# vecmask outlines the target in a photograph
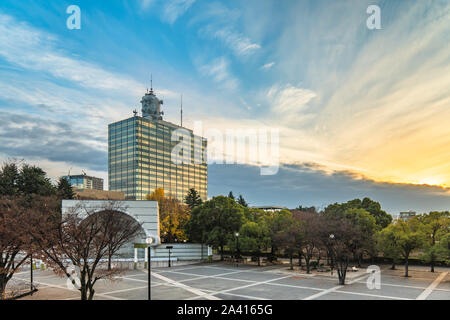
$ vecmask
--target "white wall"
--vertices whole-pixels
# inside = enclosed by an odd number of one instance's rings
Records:
[[[112,201],[124,209],[123,211],[135,219],[138,223],[142,224],[143,229],[145,232],[147,237],[154,237],[157,241],[156,243],[160,244],[159,210],[157,201]],[[62,200],[62,215],[67,214],[71,209],[79,207],[82,210],[91,212],[102,211],[112,200]],[[145,243],[145,239],[141,239],[140,243]]]

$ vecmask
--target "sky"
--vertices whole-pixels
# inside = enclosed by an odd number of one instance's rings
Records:
[[[163,110],[167,121],[179,123],[180,94],[183,94],[184,126],[193,128],[194,122],[201,119],[204,129],[275,128],[279,131],[280,170],[275,175],[261,176],[257,167],[247,164],[209,166],[208,195],[227,194],[230,190],[245,197],[251,205],[275,205],[291,207],[302,205],[323,207],[330,203],[367,196],[381,203],[384,209],[393,214],[407,210],[424,211],[450,209],[450,4],[447,0],[421,1],[394,0],[378,1],[229,0],[29,1],[1,0],[0,8],[0,160],[21,159],[44,168],[52,178],[82,171],[107,179],[107,124],[132,116],[133,109],[140,110],[139,101],[150,85],[150,73],[153,78],[153,87],[158,97],[164,100]],[[381,29],[370,30],[366,25],[368,5],[380,6]],[[81,10],[81,29],[67,29],[68,5],[78,5]]]

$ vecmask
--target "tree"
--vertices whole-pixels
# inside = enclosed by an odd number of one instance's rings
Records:
[[[430,263],[430,271],[434,272],[436,260],[441,258],[445,258],[445,251],[442,251],[442,247],[439,244],[442,238],[450,232],[450,212],[446,211],[447,212],[431,212],[425,215],[419,216],[419,220],[423,223],[424,233],[425,234],[424,251],[420,258],[424,261]]]
[[[206,243],[220,249],[221,257],[222,261],[224,257],[224,247],[234,235],[240,229],[244,219],[242,207],[233,200],[228,197],[221,196],[217,196],[197,207],[192,210],[190,219],[187,230],[189,238],[193,239],[201,237]],[[201,235],[192,234],[201,231]]]
[[[363,252],[368,249],[373,242],[373,236],[376,229],[376,220],[369,212],[348,203],[342,204],[335,203],[327,207],[323,213],[322,227],[320,231],[322,240],[332,259],[333,266],[335,265],[338,273],[339,281],[341,285],[345,284],[346,273],[350,259],[357,259],[360,265]]]
[[[159,188],[146,197],[147,200],[157,201],[159,208],[160,226],[161,242],[175,242],[187,240],[187,237],[185,233],[185,226],[189,218],[189,211],[186,205],[181,202],[177,199],[170,197],[165,197],[163,188]]]
[[[88,208],[82,205],[71,208],[64,216],[62,221],[56,220],[48,221],[48,215],[42,215],[33,219],[37,225],[44,220],[47,227],[30,232],[34,242],[42,252],[41,258],[47,262],[57,274],[64,275],[72,280],[71,267],[79,271],[79,288],[81,300],[92,300],[95,293],[95,285],[99,279],[112,279],[123,271],[119,268],[107,268],[105,261],[108,257],[108,250],[118,251],[126,243],[130,242],[140,235],[142,229],[138,223],[124,223],[123,210],[118,202],[107,202],[96,208]]]
[[[359,266],[361,266],[361,262],[364,252],[372,251],[375,232],[377,228],[376,223],[376,219],[367,211],[361,208],[357,208],[361,200],[357,199],[343,204],[338,204],[336,203],[328,206],[322,215],[327,219],[342,221],[343,220],[348,220],[352,226],[354,226],[359,231],[358,236],[351,242],[352,244],[351,250],[353,254],[353,259],[357,261]]]
[[[351,208],[358,209],[363,209],[370,213],[375,219],[378,231],[388,226],[392,221],[392,216],[383,211],[379,203],[368,198],[364,198],[363,200],[357,199],[352,200],[342,204],[335,203],[328,206],[324,209],[325,215],[342,213],[346,210]]]
[[[13,162],[9,163],[5,163],[0,170],[0,195],[7,196],[13,196],[17,194],[18,190],[17,181],[19,176],[19,172],[16,163]]]
[[[322,235],[322,240],[327,246],[332,257],[333,264],[336,268],[340,285],[345,285],[346,274],[350,259],[354,254],[355,243],[361,242],[362,235],[362,231],[357,225],[353,225],[350,219],[329,219],[323,221],[323,227],[321,231]]]
[[[275,259],[275,256],[279,248],[283,247],[281,236],[284,230],[288,229],[288,225],[292,222],[292,213],[288,210],[284,209],[278,212],[263,211],[261,214],[262,219],[264,220],[267,225],[269,229],[269,236],[271,240],[271,253],[270,260]]]
[[[30,235],[33,230],[44,230],[47,225],[47,220],[52,218],[51,213],[59,210],[59,204],[54,197],[42,197],[34,195],[25,197],[0,197],[0,299],[6,298],[6,286],[18,269],[24,265],[31,254],[36,253],[37,249],[34,244]],[[39,216],[47,218],[37,222],[35,216]]]
[[[177,242],[181,242],[188,239],[185,233],[185,225],[189,219],[190,213],[188,207],[177,199],[173,198],[165,198],[160,201],[161,202],[160,209],[160,225],[161,241],[170,243]]]
[[[158,201],[158,204],[160,204],[160,201],[165,198],[165,193],[163,188],[156,188],[151,194],[147,195],[146,200],[154,201]]]
[[[60,177],[58,181],[57,187],[57,194],[59,198],[65,200],[69,200],[74,199],[75,194],[74,193],[72,186],[69,181],[65,178],[64,177]]]
[[[408,272],[409,260],[410,254],[415,250],[420,248],[424,246],[425,237],[423,225],[420,221],[418,217],[414,217],[414,218],[404,221],[400,219],[395,221],[395,222],[387,227],[385,232],[388,234],[390,233],[394,240],[393,243],[397,248],[398,251],[405,262],[405,277],[409,276]]]
[[[201,205],[203,202],[200,196],[197,191],[193,188],[190,188],[185,198],[185,202],[191,210],[195,207]]]
[[[27,195],[34,194],[45,196],[49,196],[54,195],[56,191],[50,180],[46,175],[46,172],[40,168],[35,166],[31,166],[25,163],[21,168],[17,180],[18,193]]]
[[[300,230],[302,239],[301,240],[299,254],[299,260],[303,256],[305,259],[307,271],[308,275],[310,272],[310,262],[313,257],[315,253],[320,253],[320,248],[322,243],[320,235],[321,221],[320,217],[317,213],[298,211],[293,211],[293,218],[299,221],[301,230]]]
[[[242,195],[239,195],[237,202],[239,204],[244,207],[248,207],[248,205],[246,201],[245,200]]]
[[[385,228],[377,233],[376,237],[378,241],[377,240],[377,244],[378,250],[382,252],[384,257],[392,259],[392,264],[391,271],[396,269],[395,265],[399,262],[401,255],[399,244],[397,242],[396,235],[393,228]]]
[[[235,198],[232,192],[233,191],[230,191],[228,197],[229,198],[233,200],[235,200]]]
[[[269,229],[265,222],[262,220],[257,222],[248,221],[242,226],[239,232],[239,246],[243,251],[248,252],[252,254],[257,257],[258,265],[260,267],[260,258],[263,250],[266,250],[270,245]],[[234,241],[232,241],[230,246],[233,246]]]
[[[33,194],[45,196],[51,196],[56,194],[56,190],[49,179],[46,175],[45,171],[38,167],[25,164],[19,166],[14,162],[10,162],[4,164],[0,170],[0,195],[8,196],[31,195]]]

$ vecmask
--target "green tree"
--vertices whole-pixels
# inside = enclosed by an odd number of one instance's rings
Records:
[[[241,228],[239,232],[239,249],[243,251],[248,252],[252,254],[257,257],[258,265],[260,267],[260,258],[263,251],[270,247],[270,235],[269,229],[264,220],[261,220],[257,222],[247,221]]]
[[[57,194],[60,199],[71,200],[72,198],[73,200],[75,195],[71,184],[70,183],[67,178],[61,177],[60,177],[58,181],[57,187]]]
[[[239,195],[237,202],[237,203],[241,205],[241,206],[248,207],[248,205],[246,201],[245,200],[242,195]]]
[[[233,200],[235,200],[235,198],[232,191],[230,191],[228,197],[229,198]]]
[[[424,250],[423,254],[420,256],[422,260],[430,264],[430,271],[434,272],[435,263],[437,259],[445,259],[446,252],[441,249],[443,248],[440,244],[442,238],[450,233],[450,212],[446,211],[447,212],[431,212],[425,215],[419,216],[419,218],[423,224],[424,231],[425,235]]]
[[[282,211],[276,212],[263,211],[261,214],[261,218],[265,221],[269,229],[269,236],[271,240],[271,251],[270,260],[276,259],[275,258],[278,250],[281,245],[282,247],[282,239],[280,239],[280,235],[282,234],[283,230],[286,230],[288,226],[292,221],[292,213],[288,210],[283,209]]]
[[[405,277],[408,277],[409,258],[412,252],[423,247],[425,242],[425,238],[424,227],[418,217],[415,217],[406,221],[401,220],[397,220],[392,224],[387,227],[385,232],[391,233],[394,239],[394,243],[405,262]]]
[[[386,228],[376,233],[377,243],[377,249],[382,252],[384,257],[392,260],[392,265],[391,270],[396,270],[396,264],[398,264],[401,258],[401,253],[399,245],[396,241],[397,239],[394,228]]]
[[[184,201],[188,206],[191,210],[195,207],[201,205],[203,202],[200,196],[197,191],[193,188],[190,188],[187,194],[184,199]]]
[[[0,195],[5,196],[15,196],[18,192],[18,188],[17,183],[19,175],[19,171],[17,165],[12,162],[10,163],[5,163],[0,170]]]
[[[229,240],[235,237],[235,233],[239,231],[243,223],[244,219],[243,208],[234,201],[228,197],[219,196],[213,198],[194,208],[192,211],[189,222],[187,224],[186,229],[190,240],[198,239],[220,250],[222,261],[224,256],[224,246],[229,243]]]
[[[358,209],[363,209],[370,213],[375,219],[378,231],[388,226],[392,221],[392,216],[387,213],[381,209],[381,205],[377,202],[370,199],[366,197],[362,200],[356,199],[341,204],[337,203],[332,204],[325,208],[325,215],[332,214],[340,214],[347,210],[351,208]]]
[[[46,175],[46,172],[40,168],[36,166],[31,166],[25,163],[21,168],[17,179],[17,183],[18,193],[26,195],[37,194],[35,195],[48,196],[55,195],[56,191],[50,180]]]

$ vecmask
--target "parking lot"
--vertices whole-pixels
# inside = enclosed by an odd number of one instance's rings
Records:
[[[330,300],[334,299],[345,300],[368,300],[379,299],[390,300],[441,299],[450,300],[450,274],[448,269],[441,268],[435,273],[430,273],[426,267],[410,268],[411,277],[407,278],[403,277],[403,268],[393,271],[387,266],[381,267],[381,289],[369,289],[366,282],[370,275],[363,270],[349,274],[345,286],[338,285],[337,278],[329,273],[308,275],[290,271],[287,265],[279,265],[260,267],[245,265],[238,266],[228,263],[214,263],[182,266],[167,268],[153,268],[152,273],[152,299],[159,300],[271,300],[275,299],[280,300]],[[114,282],[101,281],[96,284],[95,299],[110,300],[147,300],[147,274],[145,270],[133,270],[117,278]],[[79,299],[79,292],[67,288],[65,278],[59,278],[50,271],[35,271],[34,279],[39,291],[33,295],[22,299],[45,300],[62,300]],[[26,282],[29,278],[29,271],[23,271],[15,277]]]

